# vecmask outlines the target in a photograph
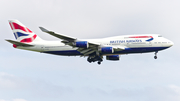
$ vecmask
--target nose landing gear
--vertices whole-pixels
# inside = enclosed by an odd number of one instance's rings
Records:
[[[156,51],[155,54],[154,59],[157,59],[157,55],[158,51]]]

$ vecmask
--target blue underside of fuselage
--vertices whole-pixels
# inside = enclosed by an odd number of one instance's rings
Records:
[[[116,51],[112,54],[125,54],[136,53],[140,53],[153,52],[163,50],[168,48],[170,47],[144,47],[142,48],[126,48],[125,50],[121,51]],[[45,53],[57,55],[71,56],[80,55],[84,55],[79,52],[80,51],[74,50],[67,50],[65,51],[47,51],[42,53]],[[108,52],[107,54],[109,54]],[[105,55],[104,53],[103,55]]]

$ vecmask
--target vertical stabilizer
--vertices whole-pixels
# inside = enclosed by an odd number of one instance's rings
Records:
[[[15,37],[17,41],[24,43],[30,43],[34,41],[41,41],[43,40],[39,37],[24,25],[20,22],[17,20],[9,20],[9,23]]]

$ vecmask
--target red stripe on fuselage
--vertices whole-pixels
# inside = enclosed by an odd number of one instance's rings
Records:
[[[151,36],[134,36],[132,37],[128,37],[131,38],[154,38]]]
[[[19,42],[28,43],[29,43],[33,41],[37,36],[36,33],[33,37],[24,39]]]
[[[26,32],[32,33],[33,32],[26,27],[21,26],[16,23],[13,22],[12,24],[14,27],[14,29],[18,29],[22,30]]]

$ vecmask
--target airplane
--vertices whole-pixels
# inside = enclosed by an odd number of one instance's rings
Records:
[[[74,56],[87,57],[87,60],[89,63],[98,61],[96,62],[100,65],[103,60],[103,56],[106,56],[106,60],[116,61],[120,60],[120,55],[127,54],[138,53],[142,53],[155,52],[154,60],[155,59],[157,59],[157,52],[168,48],[172,46],[173,46],[174,43],[158,34],[151,34],[131,35],[126,35],[110,37],[105,38],[93,39],[78,39],[75,37],[73,37],[61,34],[55,33],[57,32],[50,31],[42,27],[39,27],[42,31],[60,39],[61,40],[55,41],[47,41],[42,39],[28,28],[20,22],[17,20],[9,20],[9,23],[14,35],[16,39],[17,40],[5,40],[13,44],[14,48],[32,51],[43,53],[58,55],[67,56]]]

